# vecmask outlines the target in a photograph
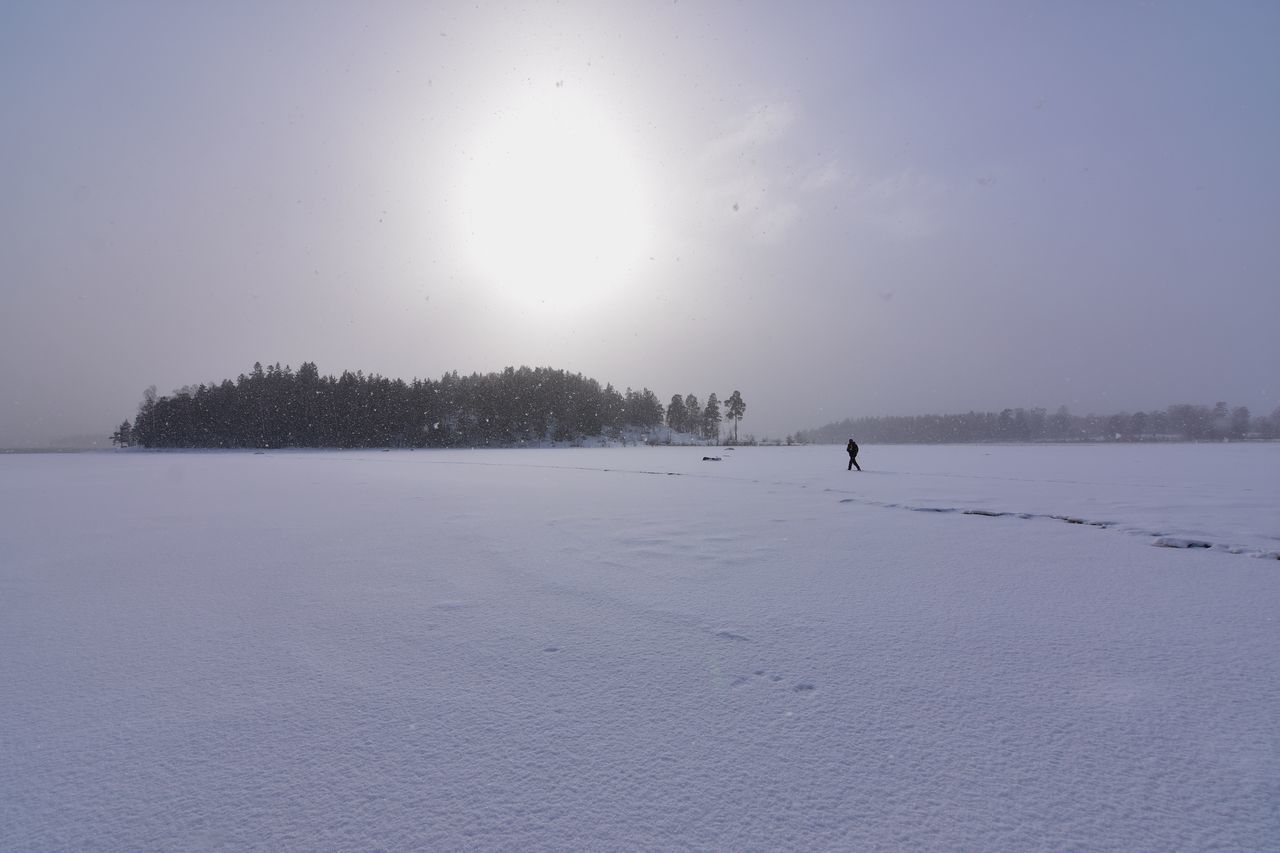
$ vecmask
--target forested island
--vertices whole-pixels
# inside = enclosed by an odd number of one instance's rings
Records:
[[[1053,415],[1040,408],[934,415],[851,418],[796,433],[793,440],[803,443],[842,443],[853,436],[861,443],[954,443],[1110,441],[1186,441],[1262,439],[1280,439],[1280,408],[1265,416],[1253,416],[1247,406],[1230,407],[1224,401],[1212,405],[1175,404],[1159,411],[1077,416],[1061,406]]]
[[[148,389],[133,421],[125,420],[110,438],[116,445],[155,448],[238,448],[475,447],[570,442],[599,435],[622,440],[625,430],[648,430],[662,425],[697,440],[718,441],[722,419],[731,418],[735,427],[747,407],[736,389],[726,401],[724,416],[716,393],[709,394],[704,407],[693,394],[673,396],[666,407],[650,389],[620,391],[579,374],[551,368],[509,367],[500,372],[462,376],[453,371],[436,380],[406,380],[346,371],[339,376],[322,376],[314,362],[304,362],[295,373],[289,366],[255,364],[252,372],[219,383],[185,387],[168,396],[157,396],[154,388]]]
[[[439,380],[393,378],[344,370],[339,376],[322,376],[313,361],[298,367],[258,364],[234,380],[183,387],[164,397],[148,389],[133,421],[125,420],[111,437],[114,444],[149,448],[509,447],[574,442],[599,436],[617,441],[627,436],[667,441],[672,432],[685,441],[719,442],[724,421],[731,421],[726,439],[734,443],[746,405],[737,389],[722,402],[715,392],[708,395],[704,405],[695,394],[673,395],[665,406],[651,389],[619,391],[581,374],[545,367],[507,367],[500,373],[444,374]],[[1005,409],[999,412],[849,418],[785,437],[786,444],[844,443],[851,436],[862,444],[1280,439],[1280,409],[1255,417],[1246,406],[1175,404],[1164,409],[1133,413],[1073,415],[1064,405],[1052,414],[1042,408]],[[653,438],[660,426],[669,430],[664,439]]]

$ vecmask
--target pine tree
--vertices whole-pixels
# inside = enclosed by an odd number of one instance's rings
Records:
[[[734,390],[726,403],[726,415],[734,421],[734,443],[736,444],[738,439],[737,432],[738,421],[744,416],[746,409],[746,405],[741,396],[740,391]]]
[[[1249,433],[1251,422],[1251,414],[1249,409],[1243,405],[1232,410],[1230,419],[1229,434],[1232,438],[1238,439],[1242,439]]]
[[[703,437],[709,439],[718,441],[722,418],[720,410],[720,404],[717,396],[714,392],[709,395],[706,406],[702,414]]]
[[[131,426],[130,422],[127,418],[110,437],[111,442],[121,447],[129,447],[131,438]]]
[[[684,432],[688,418],[688,412],[683,399],[679,394],[674,394],[667,409],[667,424],[670,429],[675,432]]]

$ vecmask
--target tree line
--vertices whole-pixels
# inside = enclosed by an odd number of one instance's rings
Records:
[[[686,433],[712,441],[718,440],[723,417],[727,417],[734,422],[732,441],[737,442],[737,423],[745,414],[746,406],[739,391],[735,390],[725,403],[726,409],[722,417],[718,396],[714,393],[710,394],[705,406],[700,406],[698,399],[693,393],[682,397],[678,394],[673,396],[666,410],[667,424],[673,431]]]
[[[547,441],[571,441],[594,436],[622,437],[626,429],[649,430],[666,422],[674,430],[714,440],[719,438],[721,413],[715,393],[693,418],[688,411],[697,407],[695,395],[682,396],[674,418],[650,389],[620,391],[579,374],[551,368],[509,367],[501,372],[460,376],[455,370],[436,380],[403,380],[345,370],[340,376],[321,376],[314,362],[304,362],[299,369],[255,363],[253,370],[232,380],[181,388],[165,397],[148,388],[132,422],[125,420],[111,437],[112,443],[153,448],[406,447],[463,447],[508,446]],[[746,407],[735,390],[730,415],[740,419]]]
[[[1223,401],[1214,405],[1172,404],[1167,409],[1105,415],[1072,415],[1064,405],[1051,415],[1044,409],[1005,409],[999,412],[971,412],[960,414],[851,418],[796,433],[796,440],[808,443],[843,443],[850,435],[863,443],[915,443],[1120,441],[1280,439],[1280,407],[1269,415],[1253,416],[1247,406],[1230,407]]]

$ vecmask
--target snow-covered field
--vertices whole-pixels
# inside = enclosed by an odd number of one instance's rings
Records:
[[[0,850],[728,849],[1275,850],[1280,839],[1280,565],[1280,471],[1280,444],[1032,447],[864,447],[862,474],[846,472],[843,448],[655,448],[426,452],[108,453],[0,456]]]

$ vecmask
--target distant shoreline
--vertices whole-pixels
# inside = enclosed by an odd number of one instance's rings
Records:
[[[161,447],[155,448],[137,447],[123,448],[101,447],[67,448],[52,447],[38,448],[0,448],[0,455],[109,453],[198,453],[217,452],[226,453],[249,452],[257,453],[302,451],[313,452],[471,450],[602,449],[618,446],[576,445],[567,443],[560,445],[527,444],[417,448],[376,446],[354,447],[316,447],[294,446],[272,447]],[[1091,439],[1060,441],[1033,441],[913,442],[885,441],[864,443],[862,447],[919,446],[1094,446],[1127,445],[1163,446],[1179,444],[1221,445],[1226,444],[1280,444],[1280,439],[1248,438],[1227,440],[1217,439],[1164,439],[1126,442]],[[813,442],[788,445],[780,444],[736,445],[743,448],[755,446],[766,447],[841,446],[840,442]],[[721,445],[718,444],[674,444],[637,442],[634,446],[703,448]]]
[[[110,452],[114,452],[114,448],[104,447],[80,447],[74,448],[52,447],[45,447],[41,448],[0,448],[0,454],[27,454],[50,453],[58,454],[77,453]]]

